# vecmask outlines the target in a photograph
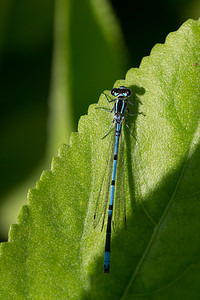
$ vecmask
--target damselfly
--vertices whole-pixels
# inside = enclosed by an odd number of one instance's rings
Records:
[[[109,147],[110,151],[106,161],[106,165],[101,184],[94,215],[94,229],[97,226],[103,214],[103,218],[101,230],[103,229],[107,208],[109,193],[110,189],[110,198],[108,210],[108,215],[106,237],[105,249],[104,262],[104,273],[109,273],[110,267],[110,254],[111,232],[111,224],[113,224],[114,230],[115,232],[119,225],[120,219],[123,219],[124,224],[126,225],[126,211],[125,192],[124,169],[123,144],[122,137],[122,126],[123,120],[133,137],[133,135],[127,123],[126,117],[126,113],[133,116],[137,114],[131,114],[127,104],[135,105],[126,98],[131,97],[131,90],[123,86],[118,87],[120,88],[112,88],[111,93],[115,98],[110,101],[105,93],[106,98],[109,103],[116,102],[111,110],[106,109],[102,107],[96,107],[102,109],[110,113],[114,113],[113,121],[109,129],[104,138],[109,134],[112,128],[113,124],[115,128],[114,132],[114,136],[110,143]],[[120,161],[120,168],[117,168],[117,163],[118,165]],[[112,214],[114,219],[112,222]],[[119,149],[119,143],[120,145],[120,152]],[[113,207],[114,209],[114,216],[113,213]]]

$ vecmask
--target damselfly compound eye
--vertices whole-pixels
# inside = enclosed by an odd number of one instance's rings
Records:
[[[111,93],[113,96],[117,96],[119,93],[117,88],[113,88],[111,91]]]
[[[131,96],[131,90],[128,88],[126,89],[127,97]]]

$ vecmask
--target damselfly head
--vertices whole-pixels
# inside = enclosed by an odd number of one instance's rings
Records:
[[[114,88],[111,90],[111,94],[116,97],[120,96],[125,97],[129,97],[131,95],[131,91],[130,89],[123,86],[118,87],[120,88]]]

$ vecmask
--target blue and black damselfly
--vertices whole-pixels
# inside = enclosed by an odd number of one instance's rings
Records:
[[[109,273],[110,267],[110,257],[111,229],[111,225],[112,223],[115,232],[119,226],[119,222],[123,219],[124,224],[126,227],[126,209],[125,192],[124,169],[123,143],[122,138],[122,125],[123,121],[124,121],[132,136],[134,137],[127,123],[126,117],[126,113],[132,116],[137,114],[131,114],[128,107],[128,104],[135,105],[131,102],[127,98],[131,96],[131,90],[123,86],[118,87],[120,88],[112,88],[111,93],[115,98],[110,101],[105,93],[106,98],[109,103],[116,102],[111,110],[106,109],[102,107],[96,107],[99,109],[103,109],[110,113],[114,113],[113,121],[109,129],[104,138],[109,134],[114,124],[115,129],[113,138],[110,143],[109,148],[110,151],[106,161],[106,165],[103,176],[98,197],[95,211],[94,216],[94,229],[98,224],[103,214],[103,218],[101,230],[103,230],[107,208],[109,193],[110,189],[110,198],[108,211],[108,215],[106,237],[104,261],[104,273]],[[114,220],[111,219],[113,215]],[[114,215],[113,212],[113,207],[114,209]]]

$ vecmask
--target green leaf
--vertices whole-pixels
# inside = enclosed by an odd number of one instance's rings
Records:
[[[129,117],[128,122],[138,141],[133,140],[125,127],[125,171],[127,203],[127,232],[121,227],[119,233],[112,235],[111,271],[109,275],[103,273],[103,260],[105,237],[105,230],[100,232],[100,225],[94,230],[92,226],[94,209],[105,161],[109,139],[100,139],[106,133],[112,120],[112,116],[104,111],[95,110],[95,105],[90,106],[88,115],[81,118],[78,132],[71,135],[70,146],[62,145],[59,156],[53,160],[51,171],[44,171],[35,189],[29,192],[29,206],[24,206],[18,219],[18,225],[13,225],[10,232],[9,243],[3,243],[1,247],[0,293],[1,299],[154,299],[198,299],[200,291],[200,263],[199,259],[200,241],[200,200],[199,180],[200,168],[200,126],[199,121],[200,99],[200,21],[189,20],[176,32],[169,35],[164,45],[155,45],[149,57],[144,58],[139,69],[131,69],[128,73],[125,81],[118,81],[115,86],[124,85],[132,89],[136,106],[134,111],[142,111],[146,116],[139,115],[135,118]],[[103,94],[100,99],[100,106],[109,107]]]

